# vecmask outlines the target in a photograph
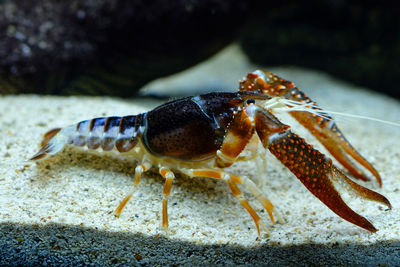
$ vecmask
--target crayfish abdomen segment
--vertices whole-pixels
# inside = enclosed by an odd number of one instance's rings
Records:
[[[76,125],[76,129],[71,128],[66,128],[68,141],[66,143],[78,146],[86,146],[90,149],[96,149],[101,146],[104,151],[109,151],[115,148],[120,152],[126,152],[132,149],[137,144],[140,133],[139,129],[142,125],[142,121],[143,113],[135,116],[113,117],[105,117],[97,118],[80,122]]]
[[[135,116],[113,117],[106,117],[96,118],[79,122],[75,125],[63,128],[58,128],[51,130],[47,133],[44,136],[41,149],[31,159],[33,160],[42,159],[49,155],[57,153],[67,144],[81,147],[86,146],[90,149],[96,149],[100,147],[105,151],[109,151],[115,148],[120,152],[129,152],[138,142],[140,137],[144,114],[140,114]]]

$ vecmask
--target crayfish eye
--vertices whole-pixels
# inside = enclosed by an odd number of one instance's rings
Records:
[[[253,99],[247,99],[245,102],[246,105],[255,104],[255,100]]]

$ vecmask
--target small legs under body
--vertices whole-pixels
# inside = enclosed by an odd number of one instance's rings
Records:
[[[260,225],[267,233],[269,232],[266,226],[257,213],[251,206],[242,193],[237,184],[244,184],[247,188],[262,205],[268,213],[273,224],[275,221],[274,214],[280,222],[282,220],[272,203],[266,198],[253,182],[248,178],[229,174],[220,170],[208,169],[185,169],[181,172],[191,177],[206,177],[224,180],[235,197],[240,203],[249,213],[253,219],[256,225],[258,234],[260,234]],[[159,170],[160,175],[165,179],[162,195],[162,229],[166,231],[168,230],[168,199],[171,193],[172,184],[175,177],[174,173],[169,169],[165,167],[160,167]],[[133,189],[131,191],[123,200],[115,211],[115,215],[119,217],[123,209],[134,193],[139,183],[142,174],[151,168],[150,163],[142,163],[136,167],[135,172]]]

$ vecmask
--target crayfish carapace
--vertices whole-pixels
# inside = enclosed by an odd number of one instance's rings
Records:
[[[259,224],[268,231],[266,226],[245,198],[237,184],[244,185],[262,205],[268,213],[272,222],[279,217],[273,205],[264,195],[250,178],[227,173],[223,169],[235,163],[241,153],[256,135],[261,141],[262,145],[278,159],[319,199],[334,212],[344,219],[369,231],[373,232],[378,231],[370,222],[347,206],[334,184],[338,183],[351,192],[363,198],[379,202],[391,208],[390,202],[383,196],[352,181],[341,171],[333,165],[332,161],[291,131],[289,126],[282,123],[273,115],[278,109],[285,109],[311,132],[346,169],[356,178],[367,180],[367,176],[349,159],[347,154],[373,174],[381,186],[381,179],[378,173],[348,142],[335,124],[334,120],[312,101],[291,82],[282,79],[271,73],[259,71],[248,74],[246,79],[240,82],[240,91],[235,93],[227,93],[217,92],[174,100],[145,113],[121,117],[105,117],[82,121],[72,126],[54,129],[45,134],[40,151],[31,160],[38,160],[61,151],[65,144],[86,146],[90,149],[101,148],[105,151],[117,150],[137,159],[139,163],[135,169],[134,189],[121,203],[115,212],[118,217],[138,185],[142,174],[152,167],[157,167],[161,176],[165,178],[162,205],[162,225],[165,230],[168,226],[167,203],[175,176],[172,170],[178,170],[192,177],[209,177],[224,180],[234,195],[252,217],[260,234]]]

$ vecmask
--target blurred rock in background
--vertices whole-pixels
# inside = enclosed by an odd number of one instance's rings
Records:
[[[258,64],[269,65],[294,65],[323,70],[340,78],[400,98],[400,88],[397,83],[400,76],[400,4],[396,1],[356,1],[328,0],[320,1],[314,0],[312,1],[285,1],[264,7],[255,20],[253,20],[250,28],[241,35],[241,43],[252,61]],[[265,12],[266,16],[260,15]]]
[[[0,0],[0,93],[39,93],[132,96],[145,84],[154,79],[181,71],[206,59],[230,43],[238,40],[252,61],[264,65],[295,65],[324,70],[340,78],[399,97],[396,80],[400,75],[400,42],[399,27],[400,13],[395,2],[355,1],[279,1],[213,0],[143,1],[139,0],[123,1],[100,0],[70,1],[42,0],[38,1],[18,0]],[[236,80],[242,77],[231,77]]]
[[[42,0],[38,1],[24,0],[0,1],[0,59],[1,77],[0,90],[4,93],[46,93],[132,96],[141,86],[155,78],[174,73],[200,62],[234,40],[235,34],[244,22],[243,17],[249,9],[245,0],[235,1],[202,0],[184,1],[186,0],[170,1],[157,0],[151,1],[132,0],[128,1],[102,0],[72,1]]]

